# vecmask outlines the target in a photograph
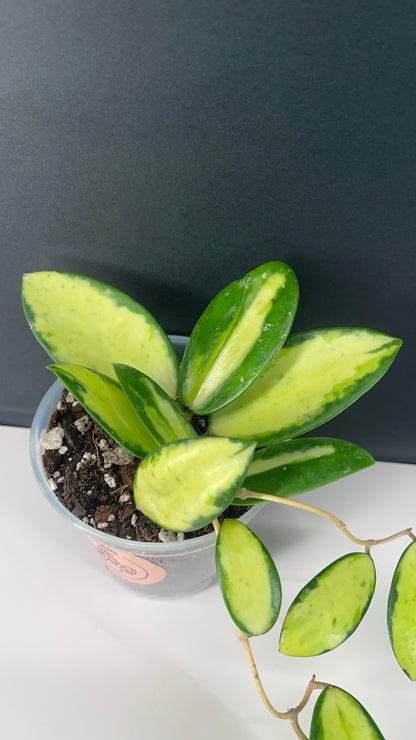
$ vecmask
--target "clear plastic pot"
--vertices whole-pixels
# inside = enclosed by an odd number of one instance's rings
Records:
[[[156,598],[172,598],[191,594],[207,587],[215,578],[215,532],[200,537],[182,541],[163,543],[154,543],[131,541],[108,534],[83,522],[66,509],[56,497],[50,488],[42,463],[43,450],[40,440],[47,428],[63,387],[60,381],[55,381],[43,398],[35,414],[31,428],[30,443],[31,460],[36,479],[44,495],[55,509],[65,520],[81,530],[87,535],[106,569],[123,584],[145,596]],[[180,358],[187,343],[187,337],[171,336],[171,340]],[[262,506],[255,506],[241,516],[241,522],[248,523]]]

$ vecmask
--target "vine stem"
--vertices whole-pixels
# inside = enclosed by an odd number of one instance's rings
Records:
[[[403,536],[409,536],[412,540],[416,540],[416,536],[412,533],[411,528],[404,529],[387,537],[379,539],[362,539],[355,536],[348,530],[344,522],[334,515],[318,507],[298,501],[273,495],[254,492],[241,488],[236,497],[242,500],[249,498],[255,498],[261,500],[277,503],[305,510],[323,517],[329,520],[337,526],[350,540],[359,545],[365,546],[367,550],[374,546],[389,542]]]
[[[300,740],[309,740],[303,732],[299,724],[298,715],[306,705],[313,691],[318,689],[320,690],[330,685],[326,683],[317,682],[314,674],[308,684],[303,697],[297,706],[290,709],[285,712],[280,712],[272,705],[267,696],[260,678],[249,641],[249,635],[239,628],[237,628],[237,637],[243,645],[250,668],[256,687],[261,698],[268,711],[275,717],[282,720],[289,720],[295,733]],[[217,517],[211,522],[217,537],[221,526]]]
[[[212,521],[212,525],[217,536],[219,536],[218,535],[220,528],[220,524],[218,518],[216,518]]]
[[[307,739],[300,727],[298,721],[298,715],[305,707],[311,695],[314,690],[320,690],[330,685],[322,682],[315,681],[315,675],[313,675],[306,688],[303,698],[296,707],[291,708],[285,712],[280,712],[272,705],[267,696],[260,678],[249,641],[249,637],[242,629],[237,628],[237,637],[241,642],[244,648],[253,678],[260,696],[268,711],[275,717],[282,720],[289,720],[299,738],[308,740]]]

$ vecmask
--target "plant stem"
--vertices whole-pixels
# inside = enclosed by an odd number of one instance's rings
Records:
[[[216,518],[212,521],[212,525],[214,529],[217,537],[220,529],[220,524],[218,519]]]
[[[306,705],[313,691],[317,689],[322,689],[330,684],[315,681],[315,674],[311,679],[305,691],[303,698],[297,706],[290,709],[285,712],[280,712],[272,705],[267,696],[258,673],[257,668],[249,641],[249,636],[237,627],[237,638],[242,642],[257,689],[262,700],[268,711],[275,717],[282,720],[290,720],[291,723],[296,733],[301,740],[308,740],[301,729],[298,722],[298,715]]]
[[[249,641],[249,635],[237,627],[237,637],[243,645],[253,678],[258,691],[261,698],[268,711],[276,718],[290,721],[295,733],[300,740],[309,740],[307,736],[303,733],[298,721],[298,715],[306,705],[313,691],[317,689],[322,689],[328,686],[329,684],[316,681],[314,674],[309,682],[302,699],[296,707],[290,709],[285,712],[280,712],[274,708],[267,696],[260,678],[251,648]],[[219,520],[216,518],[211,522],[217,536],[221,526]]]
[[[350,540],[359,545],[364,545],[368,551],[373,546],[386,543],[406,535],[416,541],[416,536],[412,533],[411,528],[408,528],[384,538],[378,539],[363,539],[355,537],[347,528],[344,522],[332,514],[322,509],[312,505],[290,499],[268,494],[264,494],[250,491],[242,487],[237,496],[242,500],[249,498],[255,498],[285,505],[305,510],[323,517],[333,522]]]
[[[282,713],[275,709],[268,699],[259,676],[256,665],[247,634],[238,628],[237,629],[237,638],[241,641],[247,657],[253,678],[260,696],[268,711],[274,716],[280,719],[285,719],[284,713]]]
[[[295,717],[291,719],[291,724],[294,731],[300,740],[309,740],[309,738],[305,735],[300,726],[297,717]]]

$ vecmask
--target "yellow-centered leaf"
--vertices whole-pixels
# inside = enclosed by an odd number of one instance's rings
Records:
[[[281,603],[281,586],[276,566],[264,545],[250,529],[237,520],[225,519],[221,526],[216,545],[216,565],[218,579],[225,603],[232,618],[239,628],[249,635],[260,635],[270,630],[277,620]]]
[[[310,736],[310,740],[384,740],[378,728],[364,707],[351,695],[345,691],[335,686],[328,686],[321,693],[316,703],[312,718]]]
[[[416,542],[414,541],[406,548],[399,561],[394,573],[390,590],[388,604],[388,628],[393,651],[400,666],[412,681],[416,680]]]
[[[135,367],[151,377],[171,396],[176,395],[179,369],[178,360],[168,337],[156,321],[146,309],[123,293],[99,281],[78,275],[63,272],[46,271],[24,274],[22,285],[22,303],[26,317],[35,336],[54,362],[75,364],[90,368],[115,379],[113,363],[121,363]]]
[[[283,654],[301,657],[312,656],[334,649],[348,638],[356,629],[367,610],[375,589],[375,570],[373,560],[368,553],[351,553],[340,558],[323,570],[301,590],[289,608],[282,627],[279,649]]]
[[[138,468],[134,483],[134,491],[136,506],[150,519],[166,529],[176,531],[189,531],[198,529],[209,523],[226,509],[233,499],[246,474],[255,446],[239,440],[223,438],[200,438],[183,440],[163,446],[146,457]]]
[[[237,436],[244,439],[254,439],[262,446],[285,440],[308,431],[337,415],[375,384],[387,370],[401,345],[401,341],[377,332],[364,329],[341,328],[320,330],[291,335],[271,364],[246,393],[228,406],[212,415],[210,425],[213,434],[223,436]]]

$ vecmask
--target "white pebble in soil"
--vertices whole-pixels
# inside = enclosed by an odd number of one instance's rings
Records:
[[[118,445],[114,446],[103,453],[104,467],[107,468],[113,464],[121,466],[130,464],[134,460],[134,456]]]
[[[158,539],[163,542],[172,542],[184,540],[185,536],[183,532],[177,532],[161,529],[158,534]]]
[[[42,436],[41,440],[41,444],[45,449],[50,450],[59,450],[62,446],[64,435],[64,430],[62,426],[58,425],[47,432]]]
[[[96,461],[96,456],[94,453],[86,452],[83,455],[82,460],[83,460],[87,463],[91,463]]]
[[[116,488],[116,481],[114,477],[108,473],[105,473],[104,476],[104,480],[107,485],[111,488]]]
[[[80,433],[85,434],[85,432],[89,430],[92,426],[92,422],[89,417],[88,415],[83,415],[83,416],[76,420],[75,419],[74,425]]]

